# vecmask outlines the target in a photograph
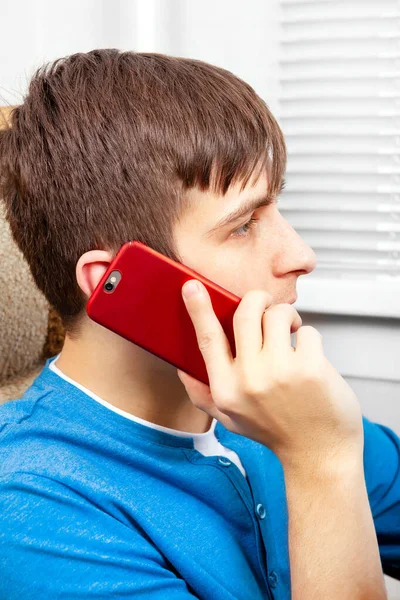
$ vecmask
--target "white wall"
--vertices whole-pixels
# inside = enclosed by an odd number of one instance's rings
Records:
[[[146,27],[141,24],[148,21],[148,7],[153,3],[139,2],[127,0],[74,0],[53,2],[49,0],[0,0],[0,11],[1,34],[0,41],[0,102],[13,104],[18,103],[26,89],[27,83],[34,70],[45,62],[76,52],[85,52],[98,47],[114,47],[133,50],[135,46],[144,37],[148,38]]]
[[[277,0],[118,0],[71,0],[67,2],[0,0],[0,20],[2,27],[0,42],[0,103],[14,104],[20,102],[30,76],[42,63],[65,55],[98,47],[115,47],[140,51],[155,51],[205,60],[228,69],[248,81],[265,100],[274,113],[278,115],[277,50],[278,31],[277,20]],[[326,355],[352,386],[358,395],[365,415],[374,420],[388,425],[400,434],[400,334],[399,321],[301,313],[304,325],[309,324],[316,326],[323,335]],[[400,583],[387,580],[391,599],[400,600]]]

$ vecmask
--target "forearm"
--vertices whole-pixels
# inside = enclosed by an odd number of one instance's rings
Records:
[[[342,468],[297,469],[290,467],[284,468],[289,520],[289,543],[292,595],[293,600],[383,600],[387,598],[374,525],[365,484],[362,462],[354,466]]]

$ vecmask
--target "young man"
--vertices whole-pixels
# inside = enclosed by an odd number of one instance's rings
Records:
[[[296,300],[296,279],[315,269],[315,254],[280,215],[276,204],[287,160],[282,133],[265,104],[250,86],[227,71],[196,60],[97,49],[86,54],[76,54],[39,70],[32,79],[25,101],[14,112],[10,129],[0,133],[2,188],[10,230],[28,262],[37,285],[60,314],[68,333],[60,356],[51,359],[23,397],[0,407],[0,598],[170,598],[234,599],[384,598],[376,530],[383,569],[393,575],[400,571],[400,440],[390,429],[361,418],[352,392],[337,373],[322,361],[322,348],[313,328],[301,328],[301,320],[291,305]],[[206,295],[187,302],[210,375],[210,389],[180,374],[176,368],[90,320],[85,313],[85,304],[122,243],[136,239],[183,263],[243,298],[235,316],[235,334],[242,341],[234,372]],[[291,330],[319,360],[309,358],[303,365],[324,364],[324,381],[317,382],[317,369],[307,378],[294,360]],[[273,367],[276,375],[283,363],[298,374],[268,389],[260,374]],[[275,351],[256,369],[256,348],[260,343],[262,318],[265,345],[267,338]],[[245,411],[244,361],[253,361]],[[306,354],[298,345],[296,360]]]

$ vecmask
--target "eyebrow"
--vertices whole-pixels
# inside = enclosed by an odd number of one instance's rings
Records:
[[[233,211],[223,216],[216,224],[206,235],[208,237],[217,230],[235,222],[245,215],[263,206],[268,206],[277,202],[277,197],[272,197],[268,195],[264,195],[261,197],[255,198],[251,198],[247,200]],[[278,194],[282,192],[286,183],[285,179],[283,179]]]

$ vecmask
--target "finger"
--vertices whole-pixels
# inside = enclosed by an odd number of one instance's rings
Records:
[[[190,375],[179,369],[177,369],[178,376],[185,388],[189,398],[193,404],[195,406],[208,414],[213,418],[215,418],[231,431],[233,426],[231,419],[225,414],[218,410],[214,403],[211,392],[210,387],[202,382],[194,378]]]
[[[236,360],[241,362],[243,366],[247,363],[251,364],[262,349],[263,343],[262,317],[264,310],[270,306],[273,300],[272,296],[268,292],[261,290],[250,290],[242,298],[234,314],[233,320],[236,351]]]
[[[199,348],[202,354],[206,367],[212,393],[215,398],[219,388],[221,391],[231,379],[231,372],[233,359],[229,342],[223,329],[214,311],[210,297],[207,289],[202,283],[197,280],[189,280],[196,281],[201,289],[186,299],[184,289],[188,282],[182,287],[182,294],[187,309],[195,330]]]
[[[307,354],[307,356],[315,356],[319,355],[324,354],[323,344],[323,340],[322,336],[319,331],[315,328],[311,326],[301,326],[298,330],[296,334],[296,352]]]
[[[301,317],[293,306],[286,303],[281,303],[273,306],[265,311],[262,318],[263,330],[263,352],[277,352],[283,355],[288,353],[293,354],[294,350],[291,344],[291,330],[300,328],[302,324]]]

